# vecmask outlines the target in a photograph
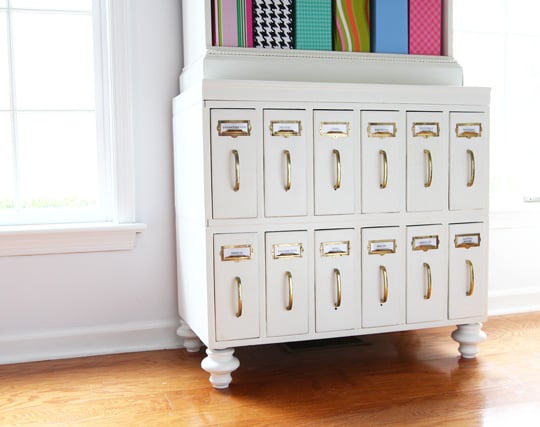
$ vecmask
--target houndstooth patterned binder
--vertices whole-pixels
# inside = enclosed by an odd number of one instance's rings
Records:
[[[253,7],[254,18],[253,22],[254,34],[254,47],[265,48],[294,49],[294,0],[254,0]]]

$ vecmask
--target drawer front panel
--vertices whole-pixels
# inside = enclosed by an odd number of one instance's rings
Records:
[[[448,199],[448,115],[440,112],[407,112],[407,210],[412,212],[425,211],[440,211],[447,209]]]
[[[308,332],[308,257],[311,252],[307,246],[308,242],[306,230],[297,232],[276,232],[266,233],[266,312],[267,336],[275,336],[297,334],[304,334]]]
[[[212,189],[213,217],[217,219],[238,218],[253,218],[257,216],[257,145],[260,138],[260,124],[254,110],[240,109],[212,109],[211,114],[211,145],[212,167]]]
[[[316,110],[314,114],[314,175],[315,197],[315,215],[352,214],[355,209],[355,199],[357,178],[356,173],[359,169],[359,140],[357,115],[352,111],[330,111]]]
[[[360,311],[360,291],[361,283],[359,271],[357,271],[359,256],[356,233],[354,229],[338,229],[334,230],[315,230],[315,301],[316,331],[321,332],[351,329],[355,327],[356,319]]]
[[[456,319],[487,315],[487,231],[484,223],[471,223],[467,224],[450,224],[449,229],[450,236],[449,243],[449,319]]]
[[[259,275],[258,260],[259,252],[257,234],[253,233],[240,233],[236,234],[219,234],[214,236],[214,285],[216,324],[216,341],[253,338],[259,337]]]
[[[488,209],[488,204],[489,163],[488,132],[488,126],[487,113],[450,113],[450,210],[477,209]]]
[[[381,228],[367,228],[362,230],[362,327],[374,327],[401,324],[405,323],[405,248],[403,244],[402,231],[400,227],[385,227]]]
[[[307,116],[305,110],[264,110],[264,172],[265,194],[265,214],[270,217],[283,216],[301,216],[307,214],[307,175],[306,160],[307,156],[306,137]]]
[[[448,316],[447,310],[448,292],[447,229],[441,225],[431,225],[429,226],[413,226],[407,227],[407,323],[413,323],[445,320]]]

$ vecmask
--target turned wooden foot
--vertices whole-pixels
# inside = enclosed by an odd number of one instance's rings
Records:
[[[238,368],[240,363],[238,359],[233,356],[234,349],[228,349],[218,350],[206,349],[207,356],[201,363],[201,367],[210,374],[209,380],[215,389],[226,389],[232,380],[231,373]]]
[[[484,341],[487,337],[484,331],[482,331],[482,323],[475,323],[471,324],[458,325],[456,330],[451,335],[454,340],[460,344],[458,350],[463,358],[470,359],[475,358],[478,351],[478,344]]]
[[[198,352],[202,345],[202,343],[194,332],[190,329],[188,325],[184,320],[180,320],[180,325],[177,330],[177,335],[183,339],[183,344],[186,351],[191,352]]]

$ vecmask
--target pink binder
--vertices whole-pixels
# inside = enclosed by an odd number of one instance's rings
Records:
[[[442,13],[442,0],[409,0],[409,54],[426,55],[441,55],[441,35]]]

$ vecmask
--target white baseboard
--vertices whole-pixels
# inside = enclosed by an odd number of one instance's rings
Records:
[[[490,291],[488,295],[488,311],[490,316],[538,311],[540,311],[540,288],[534,287],[530,287],[526,288],[522,288],[505,290],[498,290]]]
[[[0,364],[7,364],[88,356],[178,348],[182,348],[182,339],[177,336],[178,320],[150,322],[142,322],[71,329],[51,332],[5,336],[0,336]]]

